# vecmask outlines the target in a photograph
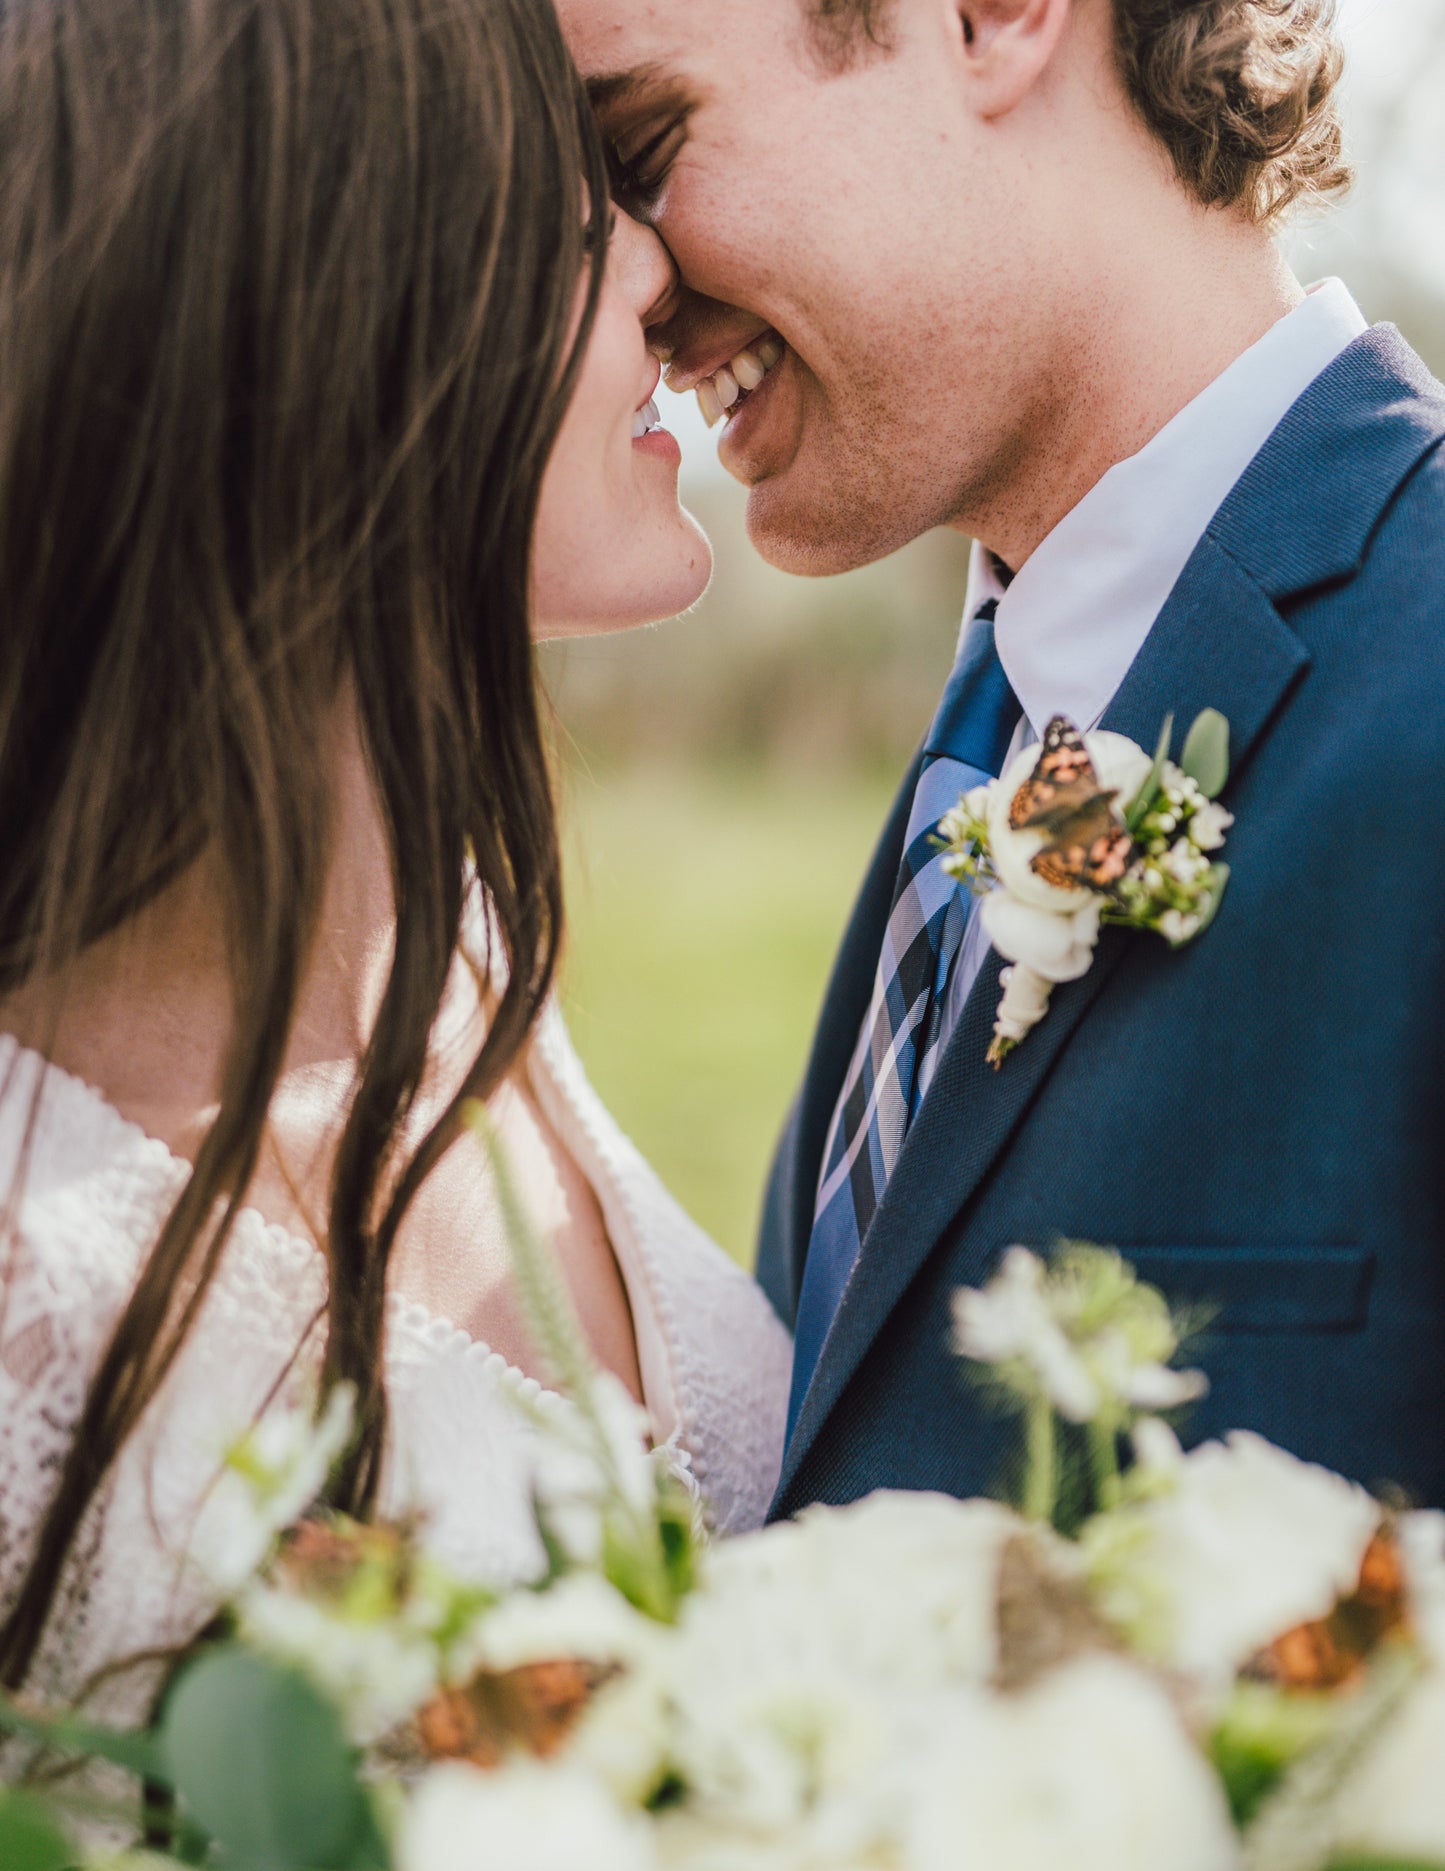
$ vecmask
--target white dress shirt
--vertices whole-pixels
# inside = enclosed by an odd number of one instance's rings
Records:
[[[1059,713],[1085,728],[1095,726],[1110,704],[1211,520],[1278,424],[1309,386],[1369,326],[1343,282],[1330,278],[1315,287],[1133,456],[1113,466],[1052,530],[1005,588],[990,554],[974,542],[963,629],[987,598],[997,598],[996,638],[1000,659],[1025,713],[1007,757],[1011,759]],[[980,917],[973,915],[952,971],[943,1012],[940,1043],[926,1062],[920,1089],[925,1091],[989,949]]]

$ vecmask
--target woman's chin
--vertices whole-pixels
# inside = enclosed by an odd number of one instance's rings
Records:
[[[668,620],[690,609],[703,597],[712,576],[712,547],[701,527],[684,509],[678,509],[678,524],[668,538],[643,555],[629,572],[616,562],[577,591],[574,603],[567,602],[570,594],[559,593],[550,604],[540,605],[532,626],[537,641],[616,633]]]

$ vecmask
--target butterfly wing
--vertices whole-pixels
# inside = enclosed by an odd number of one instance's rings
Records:
[[[1035,769],[1015,795],[1010,807],[1009,822],[1013,829],[1020,830],[1037,826],[1053,831],[1057,815],[1070,813],[1100,793],[1097,774],[1079,731],[1066,718],[1058,715],[1049,722]]]
[[[1059,715],[1048,724],[1038,764],[1010,803],[1009,824],[1014,829],[1039,829],[1047,835],[1047,842],[1031,861],[1031,868],[1043,881],[1060,888],[1086,888],[1105,893],[1118,884],[1133,857],[1134,841],[1116,810],[1117,790],[1104,790],[1078,729]]]

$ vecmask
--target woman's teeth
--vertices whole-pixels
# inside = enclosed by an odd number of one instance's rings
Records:
[[[730,362],[696,385],[698,405],[707,427],[712,427],[745,396],[760,385],[768,371],[781,359],[785,348],[781,340],[770,334],[739,353]]]
[[[660,413],[654,399],[649,399],[640,409],[636,411],[633,418],[632,439],[636,440],[653,430],[661,426]]]

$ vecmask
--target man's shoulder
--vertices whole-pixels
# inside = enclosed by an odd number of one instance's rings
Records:
[[[1317,611],[1331,620],[1366,616],[1375,648],[1411,643],[1426,655],[1445,654],[1445,387],[1393,327],[1375,327],[1345,354],[1293,411],[1274,448],[1266,451],[1237,528],[1254,569],[1289,618],[1310,635],[1310,616]]]
[[[1346,609],[1367,614],[1380,642],[1414,646],[1424,653],[1445,656],[1445,394],[1443,390],[1438,403],[1423,398],[1399,413],[1420,440],[1421,450],[1386,496],[1362,543],[1355,575],[1339,587],[1339,601]]]

